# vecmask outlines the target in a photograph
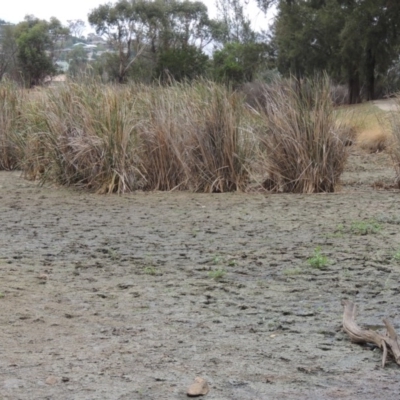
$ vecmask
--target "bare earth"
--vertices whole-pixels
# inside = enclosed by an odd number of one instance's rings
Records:
[[[400,331],[400,262],[393,257],[400,248],[400,192],[393,190],[371,188],[374,182],[380,187],[393,182],[394,174],[386,155],[359,153],[353,149],[341,192],[335,194],[309,195],[146,193],[119,196],[102,196],[52,187],[42,187],[22,179],[18,173],[0,172],[1,221],[0,240],[0,399],[185,399],[187,388],[197,375],[204,378],[211,384],[207,399],[232,400],[283,399],[398,399],[400,390],[399,367],[392,361],[382,370],[380,350],[351,343],[341,329],[342,299],[350,299],[360,305],[358,324],[376,329],[386,315]],[[373,219],[380,223],[379,233],[360,236],[351,231],[351,223]],[[326,269],[311,268],[306,262],[317,246],[331,260]],[[212,278],[221,271],[226,271],[220,280]]]

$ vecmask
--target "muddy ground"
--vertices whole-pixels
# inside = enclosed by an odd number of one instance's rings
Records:
[[[400,331],[400,262],[395,255],[400,249],[400,192],[384,187],[393,183],[394,173],[385,154],[370,155],[353,150],[340,193],[335,194],[303,195],[242,194],[138,193],[121,196],[101,196],[53,187],[41,187],[20,177],[19,173],[0,172],[1,221],[0,247],[0,399],[185,399],[188,386],[197,375],[209,380],[210,390],[207,399],[251,400],[264,399],[398,399],[400,390],[400,367],[392,361],[382,370],[380,350],[351,343],[341,329],[342,299],[351,299],[360,305],[358,321],[375,329],[386,315]],[[306,262],[318,246],[329,261],[325,269],[312,267]],[[377,232],[359,236],[357,223],[372,220]]]

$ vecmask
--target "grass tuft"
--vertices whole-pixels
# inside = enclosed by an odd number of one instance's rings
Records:
[[[263,121],[263,128],[261,136],[261,142],[266,152],[265,169],[269,176],[268,181],[268,187],[273,190],[287,192],[305,193],[326,192],[333,192],[337,187],[347,159],[347,153],[345,144],[340,135],[341,129],[338,125],[330,95],[330,83],[326,77],[321,79],[290,82],[277,85],[266,93],[267,100],[266,111],[260,114]]]

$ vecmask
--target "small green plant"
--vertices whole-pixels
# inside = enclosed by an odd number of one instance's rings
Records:
[[[157,273],[158,273],[156,268],[152,266],[149,266],[144,268],[144,273],[148,275],[157,275]]]
[[[233,259],[228,262],[228,266],[236,266],[237,264],[237,260],[235,259]]]
[[[5,294],[2,292],[0,292],[0,299],[5,297]]]
[[[353,234],[360,235],[376,234],[377,233],[381,230],[381,226],[376,220],[372,219],[365,221],[354,221],[351,225],[350,230]]]
[[[220,264],[224,262],[224,258],[220,255],[216,254],[218,255],[215,255],[212,261],[214,265],[216,265]]]
[[[316,268],[323,269],[327,267],[330,262],[330,261],[327,256],[326,256],[321,253],[321,249],[322,248],[318,247],[314,250],[313,256],[308,259],[307,261],[310,266],[314,268]]]
[[[398,262],[400,262],[400,250],[399,250],[393,255],[393,259]]]
[[[208,275],[209,275],[209,277],[215,280],[219,280],[219,279],[223,278],[223,277],[226,273],[227,272],[223,269],[218,269],[216,270],[210,271]]]

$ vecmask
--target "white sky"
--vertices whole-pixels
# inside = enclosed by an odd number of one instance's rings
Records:
[[[0,19],[13,23],[17,23],[23,20],[26,15],[33,15],[38,18],[48,20],[53,16],[59,19],[65,25],[67,25],[67,20],[78,19],[82,19],[86,23],[88,29],[87,15],[90,11],[100,5],[109,2],[109,0],[70,0],[62,1],[40,0],[10,0],[6,6],[2,6],[0,10]],[[267,29],[268,25],[268,21],[262,12],[258,9],[254,0],[246,0],[247,5],[247,13],[251,18],[255,29]],[[215,16],[215,11],[214,0],[202,0],[207,6],[211,17]],[[113,3],[116,1],[110,1]]]

